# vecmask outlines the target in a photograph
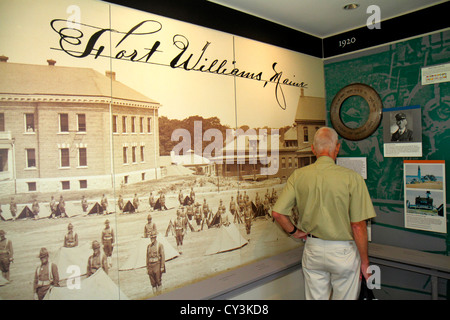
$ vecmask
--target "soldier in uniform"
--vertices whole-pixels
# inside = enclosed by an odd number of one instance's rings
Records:
[[[108,201],[104,193],[101,200],[101,206],[103,210],[103,214],[107,214],[108,213],[107,209],[108,211]]]
[[[391,141],[396,142],[408,142],[413,140],[413,134],[412,130],[408,129],[407,126],[406,114],[404,113],[398,113],[395,115],[396,121],[396,123],[398,127],[398,130],[392,134],[391,139]]]
[[[139,203],[139,199],[137,195],[137,193],[135,193],[132,203],[134,207],[136,212],[138,211]]]
[[[237,210],[237,206],[235,201],[234,200],[233,196],[231,196],[230,204],[229,208],[231,213],[234,217],[233,222],[235,223],[237,222],[238,224],[242,223],[242,219],[241,219],[239,211]]]
[[[177,210],[177,219],[176,219],[174,224],[175,232],[175,236],[177,245],[177,249],[180,254],[182,254],[183,239],[185,234],[186,229],[185,226],[185,222],[181,216],[181,211]]]
[[[196,220],[197,226],[200,226],[202,221],[202,213],[201,206],[197,201],[194,206],[194,219]]]
[[[152,218],[151,214],[148,214],[147,221],[147,223],[144,228],[144,238],[150,238],[151,233],[153,230],[157,233],[156,223],[152,222]]]
[[[15,200],[14,197],[12,197],[10,203],[10,210],[13,220],[17,219],[16,218],[17,209],[17,205]]]
[[[34,199],[33,203],[32,204],[32,212],[35,220],[37,220],[39,217],[40,208],[37,199]]]
[[[244,213],[244,218],[246,229],[246,233],[249,234],[250,234],[251,228],[252,218],[253,214],[251,206],[245,206]]]
[[[204,200],[202,208],[203,214],[205,219],[206,218],[207,218],[210,211],[209,206],[206,201],[206,198],[204,198]]]
[[[51,212],[50,218],[51,216],[51,218],[55,218],[57,213],[57,206],[56,202],[54,198],[54,196],[51,196],[50,206]]]
[[[113,250],[114,242],[114,232],[110,225],[108,218],[105,222],[105,227],[102,232],[101,236],[101,240],[103,245],[103,249],[108,261],[109,266],[112,266],[112,262],[111,259]]]
[[[124,200],[121,194],[120,193],[118,200],[118,206],[120,211],[122,212],[122,211],[124,207]]]
[[[191,204],[189,204],[186,209],[186,214],[189,220],[191,220],[194,213],[193,209],[193,205]]]
[[[160,203],[160,208],[159,210],[165,209],[163,210],[168,210],[165,204],[165,195],[166,194],[162,193],[159,199]]]
[[[195,193],[193,187],[191,187],[190,196],[190,202],[192,205],[195,201]]]
[[[60,214],[61,217],[67,217],[66,211],[65,208],[65,201],[62,195],[61,195],[59,200],[58,207]]]
[[[220,226],[229,226],[230,224],[230,222],[227,215],[226,214],[226,207],[223,205],[222,200],[221,198],[220,200],[220,204],[218,210],[220,217]]]
[[[81,204],[83,212],[86,212],[88,207],[88,205],[86,197],[83,195],[82,197]]]
[[[245,202],[243,198],[243,195],[241,194],[239,194],[237,201],[238,206],[241,213],[244,212],[245,208]]]
[[[6,234],[4,230],[0,230],[0,268],[2,272],[2,275],[5,279],[9,281],[10,279],[10,263],[13,262],[13,250],[12,243],[10,240],[6,239],[5,234]]]
[[[68,248],[72,248],[78,246],[78,237],[77,233],[74,233],[73,230],[73,226],[70,222],[68,225],[68,233],[65,235],[64,240],[64,247]]]
[[[155,200],[152,192],[150,192],[149,200],[150,210],[153,211],[155,206]]]
[[[166,273],[165,266],[165,261],[164,246],[157,241],[157,235],[156,230],[152,230],[150,235],[151,241],[147,248],[147,257],[146,262],[147,270],[154,295],[160,294],[162,287],[162,273]]]
[[[88,258],[87,269],[87,277],[91,276],[93,274],[99,269],[101,268],[108,274],[109,267],[108,264],[106,255],[102,255],[101,252],[100,247],[100,243],[96,240],[95,239],[92,243],[93,254]]]
[[[49,262],[49,256],[48,252],[46,248],[41,248],[39,255],[41,261],[41,265],[37,267],[35,273],[33,287],[34,299],[43,300],[46,294],[51,287],[59,287],[59,273],[56,264]]]

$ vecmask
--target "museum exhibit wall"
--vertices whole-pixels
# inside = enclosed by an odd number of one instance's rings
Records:
[[[450,31],[441,32],[436,32],[329,59],[324,60],[327,114],[327,123],[331,122],[330,117],[331,113],[330,106],[335,95],[344,87],[353,83],[367,84],[376,90],[383,102],[384,110],[406,109],[402,107],[420,106],[419,120],[415,127],[422,132],[420,139],[423,154],[411,156],[390,156],[385,153],[387,144],[391,143],[389,122],[385,122],[390,116],[383,112],[383,119],[375,132],[363,140],[355,141],[343,139],[339,157],[365,157],[367,161],[367,185],[377,212],[377,217],[372,220],[371,242],[445,255],[449,253],[449,238],[447,232],[434,232],[431,221],[425,222],[418,228],[410,228],[405,225],[405,213],[404,160],[445,160],[445,172],[448,172],[450,156],[447,140],[449,136],[448,117],[450,93],[450,82],[426,84],[422,83],[422,68],[446,64],[450,61]],[[393,269],[382,268],[382,292],[379,298],[409,298],[428,299],[430,290],[430,277]],[[343,120],[351,129],[363,126],[368,117],[369,110],[366,102],[357,100],[362,97],[354,96],[343,104],[340,111]],[[448,297],[448,282],[441,279],[439,286],[440,297]],[[444,189],[447,202],[443,205],[448,208],[448,189]],[[354,109],[355,103],[366,107]],[[448,225],[448,220],[443,220],[438,223]],[[413,125],[412,119],[408,124]]]
[[[14,249],[9,274],[3,274],[0,299],[34,300],[33,288],[43,247],[48,251],[50,263],[58,267],[59,287],[55,286],[45,295],[45,299],[147,299],[300,246],[300,242],[292,240],[261,210],[257,196],[270,207],[288,175],[302,163],[313,161],[311,152],[295,153],[299,146],[307,148],[317,127],[325,123],[325,92],[323,62],[321,58],[162,16],[100,1],[27,1],[1,2],[0,65],[2,74],[0,95],[1,135],[1,227]],[[165,265],[160,292],[150,281],[146,265],[146,256],[150,239],[144,230],[150,216],[157,230],[157,241],[164,245]],[[256,217],[247,229],[243,215],[240,219],[230,214],[230,199],[248,195],[248,210]],[[89,277],[87,271],[95,240],[100,243],[102,256],[108,254],[107,265]],[[186,233],[182,244],[175,240],[177,211],[183,209]],[[212,211],[197,220],[187,214],[190,209],[185,200],[193,201],[192,210],[202,207],[205,200]],[[64,240],[69,231],[69,224],[78,238],[77,247],[64,247]],[[115,241],[108,251],[105,247],[102,238],[104,229]],[[9,209],[11,202],[17,204],[17,211]],[[150,204],[151,195],[155,197],[156,205]],[[307,118],[308,110],[312,110],[313,118]],[[119,203],[119,197],[124,198],[124,208]],[[57,206],[51,209],[52,196]]]

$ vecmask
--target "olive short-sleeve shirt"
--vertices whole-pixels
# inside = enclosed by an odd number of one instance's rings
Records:
[[[292,207],[296,205],[299,213],[299,229],[324,240],[344,241],[353,239],[350,222],[358,222],[372,218],[376,215],[365,181],[359,174],[352,170],[336,165],[333,159],[327,156],[321,156],[312,164],[295,170],[288,179],[284,188],[273,208],[275,212],[288,216],[292,215]]]

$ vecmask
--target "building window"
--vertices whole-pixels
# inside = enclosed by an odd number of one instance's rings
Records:
[[[291,168],[292,168],[292,159],[290,156],[288,159],[288,167]]]
[[[4,132],[5,130],[5,126],[4,113],[0,113],[0,132]]]
[[[128,163],[127,158],[127,151],[128,147],[123,147],[123,163],[126,164]]]
[[[132,148],[132,163],[136,163],[136,148],[134,145]]]
[[[117,117],[118,119],[117,115],[113,115],[112,122],[112,129],[113,133],[117,133]]]
[[[30,192],[35,191],[37,190],[36,183],[37,182],[27,182],[28,187],[28,191]]]
[[[87,148],[79,148],[79,165],[80,167],[84,167],[87,166]]]
[[[124,184],[128,184],[129,176],[127,175],[128,176],[124,176],[124,181],[123,182]]]
[[[4,172],[8,171],[8,149],[0,149],[0,172]]]
[[[303,127],[304,135],[304,142],[308,142],[309,140],[308,127]]]
[[[145,181],[145,173],[141,173],[141,180],[144,181]]]
[[[70,190],[70,181],[61,181],[62,189],[63,190]]]
[[[134,133],[136,132],[135,123],[135,119],[137,118],[133,116],[132,118],[131,116],[131,132]]]
[[[139,122],[140,129],[140,133],[144,133],[144,117],[140,117]]]
[[[80,189],[87,189],[87,180],[79,180],[80,185]]]
[[[70,167],[69,150],[68,148],[61,148],[60,151],[60,163],[61,167]]]
[[[144,146],[140,146],[140,152],[141,162],[144,162],[145,161],[144,154]]]
[[[32,114],[28,113],[30,114],[25,114],[25,131],[28,132],[35,132],[35,125],[34,118],[34,114],[30,113]]]
[[[86,132],[86,115],[84,114],[79,114],[77,115],[78,125],[78,132]]]
[[[127,125],[126,120],[127,122],[127,118],[126,116],[122,116],[122,132],[125,133],[127,132]]]
[[[36,160],[35,149],[26,149],[27,163],[27,168],[36,168]]]
[[[147,119],[147,132],[150,133],[152,132],[152,119],[153,118],[149,117]]]
[[[282,157],[281,160],[281,167],[282,169],[286,168],[286,161],[284,157]]]
[[[69,132],[69,127],[68,114],[59,114],[60,130],[60,132]]]

